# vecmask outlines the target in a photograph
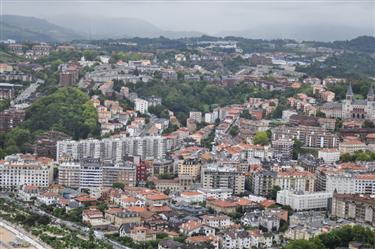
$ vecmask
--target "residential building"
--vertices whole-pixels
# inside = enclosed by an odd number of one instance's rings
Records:
[[[38,158],[29,154],[17,154],[13,155],[6,156],[4,161],[0,161],[0,188],[3,189],[8,189],[8,190],[21,188],[24,185],[34,185],[43,188],[47,188],[53,181],[53,160],[46,158]]]
[[[322,159],[325,163],[330,163],[328,164],[334,163],[338,161],[339,161],[340,157],[340,152],[338,149],[332,148],[326,148],[318,151],[318,158]]]
[[[326,173],[325,178],[326,188],[324,189],[328,192],[332,193],[337,190],[337,193],[345,193],[354,194],[355,192],[355,177],[354,179],[351,173],[337,172],[339,173]]]
[[[208,189],[200,188],[197,190],[200,194],[201,193],[204,195],[205,199],[211,198],[216,199],[223,200],[227,199],[232,196],[233,190],[231,189],[226,188],[218,189]]]
[[[21,123],[22,123],[25,117],[25,111],[21,109],[11,108],[10,108],[0,112],[0,134],[3,133],[5,133],[9,131],[17,126]]]
[[[201,123],[202,121],[202,113],[200,112],[191,112],[189,113],[189,117],[192,121],[193,120],[197,123]]]
[[[279,139],[277,140],[272,142],[273,155],[275,158],[287,160],[291,160],[293,156],[293,149],[294,141],[290,139]]]
[[[216,164],[209,164],[202,166],[201,175],[201,182],[204,189],[220,189],[224,188],[227,189],[232,189],[234,194],[239,194],[244,192],[245,181],[245,177],[242,173],[237,171],[237,169],[229,166],[220,165]]]
[[[306,147],[327,148],[334,148],[338,147],[339,143],[339,139],[337,135],[325,129],[320,127],[310,126],[305,126],[301,125],[299,126],[290,127],[284,126],[280,126],[272,130],[272,139],[273,141],[277,140],[281,138],[292,139],[297,139],[301,141]]]
[[[350,154],[360,150],[364,151],[367,150],[367,147],[365,143],[361,141],[360,140],[360,139],[356,137],[348,136],[349,137],[344,137],[344,141],[339,144],[339,148],[340,154],[341,155],[348,153]]]
[[[202,223],[206,224],[211,227],[219,229],[224,229],[230,227],[232,224],[231,218],[229,216],[222,214],[218,215],[207,215],[201,216],[202,222]]]
[[[174,175],[175,172],[174,161],[170,159],[162,159],[160,160],[154,160],[154,162],[152,164],[151,171],[153,176],[166,175]]]
[[[187,175],[191,176],[195,179],[199,178],[201,170],[201,161],[195,158],[190,158],[185,160],[184,160],[178,164],[178,175]]]
[[[135,111],[138,111],[143,114],[147,113],[148,111],[149,104],[148,101],[145,100],[140,98],[136,98],[134,102],[135,102]]]
[[[375,175],[373,172],[372,174],[368,173],[369,174],[359,174],[354,176],[355,180],[355,192],[356,194],[360,194],[375,195]]]
[[[65,158],[70,158],[76,160],[84,158],[93,158],[105,160],[109,160],[117,162],[129,157],[140,156],[141,160],[150,159],[160,159],[164,158],[167,151],[166,146],[166,139],[160,136],[145,136],[141,137],[131,137],[111,138],[99,140],[95,139],[89,139],[77,141],[71,140],[65,140],[57,142],[57,162]]]
[[[310,172],[306,171],[297,171],[291,170],[293,171],[282,171],[277,173],[277,178],[276,176],[274,185],[278,186],[283,190],[302,191],[313,192],[315,187],[315,175]]]
[[[205,197],[202,193],[195,191],[185,191],[180,193],[181,199],[183,201],[189,203],[197,203],[202,202],[206,199]]]
[[[357,222],[363,222],[368,223],[373,226],[375,226],[375,211],[374,213],[375,205],[375,199],[369,196],[365,196],[352,194],[342,194],[334,193],[333,196],[331,208],[331,216],[334,217],[354,220]]]
[[[251,179],[251,185],[252,193],[259,196],[268,196],[271,194],[274,184],[274,182],[277,176],[277,173],[272,171],[259,171],[261,172],[256,172],[252,174]]]
[[[0,100],[12,100],[15,96],[15,89],[16,85],[8,83],[0,83]]]
[[[212,209],[218,213],[228,214],[228,215],[236,213],[237,205],[235,202],[225,201],[226,200],[211,199],[207,199],[206,202],[206,207]]]
[[[111,187],[115,183],[122,183],[126,186],[135,186],[136,182],[136,167],[130,162],[119,162],[115,164],[111,162],[101,161],[98,159],[93,159],[87,158],[80,161],[67,161],[60,163],[58,180],[59,184],[67,187],[94,190],[99,190],[105,187]]]

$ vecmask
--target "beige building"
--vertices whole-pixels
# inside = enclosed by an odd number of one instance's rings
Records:
[[[194,178],[194,179],[199,178],[201,170],[201,164],[199,160],[197,159],[186,159],[188,160],[181,161],[178,166],[178,175],[188,175]]]
[[[365,222],[373,226],[375,225],[375,199],[368,196],[364,196],[352,194],[340,194],[334,193],[332,201],[331,216],[334,217],[348,219],[352,219],[358,222]]]
[[[106,211],[105,215],[105,219],[110,221],[114,226],[118,228],[123,224],[135,224],[133,223],[140,224],[141,222],[141,218],[139,214],[139,213],[127,211],[121,208],[110,208]]]
[[[344,141],[339,144],[339,148],[340,154],[341,155],[348,153],[350,154],[355,152],[356,151],[360,151],[360,150],[364,151],[368,148],[367,147],[365,143],[360,141],[357,137],[356,137],[349,136],[344,138]]]

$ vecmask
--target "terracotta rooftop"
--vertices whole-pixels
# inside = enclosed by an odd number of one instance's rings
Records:
[[[170,197],[164,194],[152,194],[154,195],[149,195],[145,197],[149,200],[155,201],[162,200],[166,200],[170,199]]]
[[[188,191],[184,192],[181,192],[181,195],[188,196],[198,196],[203,195],[199,192],[193,191]]]
[[[227,208],[236,207],[237,205],[236,203],[222,200],[212,199],[214,200],[211,200],[207,201],[213,205],[220,207]]]

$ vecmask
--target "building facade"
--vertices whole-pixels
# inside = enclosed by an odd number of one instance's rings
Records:
[[[201,183],[204,189],[231,189],[234,194],[239,194],[244,192],[245,182],[245,177],[242,173],[238,172],[236,168],[234,168],[227,166],[223,166],[214,164],[203,165],[201,171]]]
[[[374,92],[372,86],[371,86],[367,95],[367,100],[358,100],[354,99],[354,94],[351,85],[349,85],[346,94],[346,98],[340,103],[329,103],[323,106],[321,110],[325,113],[327,117],[339,118],[346,119],[371,120],[375,120],[375,97]]]
[[[20,188],[24,185],[34,185],[39,187],[44,188],[48,187],[53,181],[53,161],[48,159],[37,158],[29,154],[28,155],[20,154],[6,156],[4,162],[0,162],[0,185],[1,189],[11,190]]]
[[[115,183],[121,183],[127,186],[135,186],[136,182],[136,169],[135,165],[129,162],[120,162],[116,163],[99,161],[99,159],[84,159],[80,161],[68,161],[62,162],[59,166],[59,173],[58,180],[59,184],[67,187],[92,190],[97,190],[106,187],[111,187]]]
[[[334,193],[332,201],[331,214],[332,218],[333,217],[356,220],[354,221],[358,222],[362,222],[367,223],[375,227],[375,199],[368,196],[364,196],[349,194],[342,194]]]
[[[160,136],[145,136],[143,137],[133,137],[111,138],[99,140],[95,139],[80,140],[80,141],[69,140],[59,141],[57,144],[57,161],[66,158],[70,158],[75,160],[79,160],[83,158],[99,158],[103,160],[120,161],[128,157],[140,156],[142,160],[147,160],[160,159],[164,158],[167,151],[166,144],[166,139]]]
[[[329,199],[332,198],[332,193],[328,192],[315,192],[311,193],[286,190],[278,191],[277,196],[276,203],[283,205],[289,205],[292,209],[297,211],[315,209],[325,209],[328,207]]]

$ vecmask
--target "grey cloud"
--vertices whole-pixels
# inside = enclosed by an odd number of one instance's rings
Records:
[[[163,30],[180,31],[197,31],[212,35],[221,34],[234,34],[260,38],[260,37],[271,38],[287,37],[301,39],[329,40],[336,39],[349,39],[360,34],[375,35],[375,5],[373,1],[356,1],[348,0],[339,2],[334,0],[320,1],[303,0],[299,1],[284,0],[272,1],[255,1],[241,2],[237,0],[233,1],[200,1],[193,0],[192,2],[173,0],[168,2],[154,1],[141,2],[115,0],[91,1],[70,1],[54,0],[50,1],[38,0],[20,1],[16,0],[12,2],[6,0],[3,4],[3,13],[24,15],[44,18],[53,21],[60,20],[71,16],[82,17],[83,22],[87,16],[100,20],[104,19],[125,17],[142,19]]]

